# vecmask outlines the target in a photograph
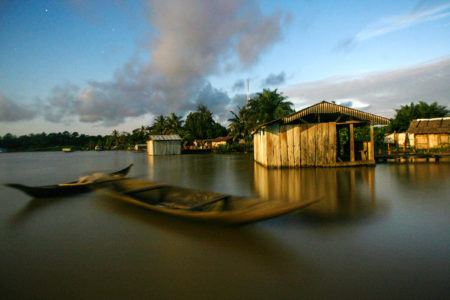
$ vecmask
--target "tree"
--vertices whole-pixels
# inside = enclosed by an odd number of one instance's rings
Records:
[[[164,128],[164,133],[167,134],[178,134],[181,132],[182,128],[183,121],[181,116],[177,116],[174,112],[171,112],[170,116],[166,118],[166,120]]]
[[[229,112],[234,116],[228,120],[230,123],[228,127],[232,136],[234,141],[241,138],[249,141],[250,137],[250,133],[254,126],[254,120],[252,117],[251,111],[246,107],[238,107],[238,114],[232,111]]]
[[[154,134],[164,134],[164,132],[166,124],[166,117],[162,115],[160,115],[156,118],[155,119],[153,124],[151,127],[151,133]]]
[[[292,108],[292,103],[288,101],[284,101],[288,98],[284,96],[283,97],[282,93],[278,93],[277,89],[272,91],[268,89],[263,89],[262,93],[257,93],[256,97],[250,100],[250,109],[254,116],[257,124],[261,124],[283,117],[288,115],[294,112]]]
[[[418,105],[411,102],[411,105],[401,105],[400,109],[396,109],[396,116],[391,121],[390,127],[390,131],[404,132],[408,129],[410,124],[412,120],[422,118],[432,118],[443,117],[448,116],[450,111],[444,106],[440,105],[435,102],[431,104],[425,103],[427,102],[420,101]]]
[[[209,139],[217,137],[226,134],[226,129],[219,124],[215,122],[212,116],[212,112],[204,105],[200,105],[197,107],[197,111],[189,113],[189,114],[186,118],[184,129],[188,132],[187,134],[193,139]]]

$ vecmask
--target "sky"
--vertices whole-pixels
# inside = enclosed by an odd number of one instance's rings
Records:
[[[226,126],[230,113],[246,103],[247,81],[252,95],[266,89],[278,89],[298,110],[325,100],[390,118],[401,105],[422,101],[450,106],[450,1],[364,1],[178,0],[95,0],[14,1],[0,0],[0,136],[10,132],[15,135],[69,131],[90,134],[110,134],[114,129],[129,132],[143,125],[150,126],[157,115],[173,112],[184,117],[200,104],[206,105],[214,114],[215,120]]]

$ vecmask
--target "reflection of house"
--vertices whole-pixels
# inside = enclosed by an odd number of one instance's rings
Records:
[[[134,146],[134,150],[137,151],[146,151],[147,149],[147,144],[137,144]]]
[[[232,141],[232,137],[230,136],[226,136],[228,137],[218,137],[212,140],[212,148],[215,148],[220,146],[221,145],[226,145],[231,143]]]
[[[179,135],[151,135],[147,143],[147,151],[148,155],[164,155],[181,154],[181,139]]]
[[[371,165],[375,164],[374,155],[374,146],[373,125],[389,125],[389,119],[324,101],[283,118],[259,126],[254,133],[254,158],[256,162],[268,167],[295,167]],[[370,125],[370,141],[364,142],[365,146],[355,145],[353,128]],[[340,145],[340,133],[348,130],[349,141]]]
[[[416,149],[427,149],[434,148],[449,147],[450,123],[450,117],[446,117],[442,118],[422,119],[413,120],[410,125],[408,132],[413,135],[411,145],[415,145]],[[411,136],[410,141],[411,143]]]
[[[370,206],[375,200],[375,168],[338,168],[332,169],[326,168],[281,169],[267,168],[255,163],[254,170],[255,193],[260,197],[264,199],[276,199],[280,201],[292,202],[305,201],[316,199],[320,199],[319,202],[303,210],[301,214],[335,216],[345,216],[363,214],[370,210]]]

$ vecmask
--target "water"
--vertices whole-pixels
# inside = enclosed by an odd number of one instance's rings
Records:
[[[0,155],[0,182],[18,182],[31,185],[41,185],[70,181],[90,172],[119,170],[131,163],[136,164],[129,175],[187,187],[246,196],[256,196],[284,201],[296,201],[319,197],[322,201],[304,210],[264,222],[238,227],[228,227],[191,222],[159,214],[95,194],[86,194],[73,197],[49,200],[33,200],[20,192],[0,186],[0,286],[3,298],[96,298],[201,299],[289,299],[297,298],[356,299],[442,298],[446,296],[450,272],[449,253],[449,192],[450,164],[386,164],[371,168],[268,170],[253,163],[250,155],[195,155],[148,157],[145,153],[100,152],[48,153],[8,153]]]

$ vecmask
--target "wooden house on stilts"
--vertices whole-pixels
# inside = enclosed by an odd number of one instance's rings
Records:
[[[254,158],[256,162],[264,166],[277,168],[282,167],[329,167],[371,165],[375,165],[374,140],[373,125],[389,125],[389,119],[324,101],[277,120],[258,126],[253,133],[254,145]],[[354,127],[370,126],[370,139],[360,144],[355,144]],[[348,141],[344,144],[339,137],[341,132],[345,130]]]

